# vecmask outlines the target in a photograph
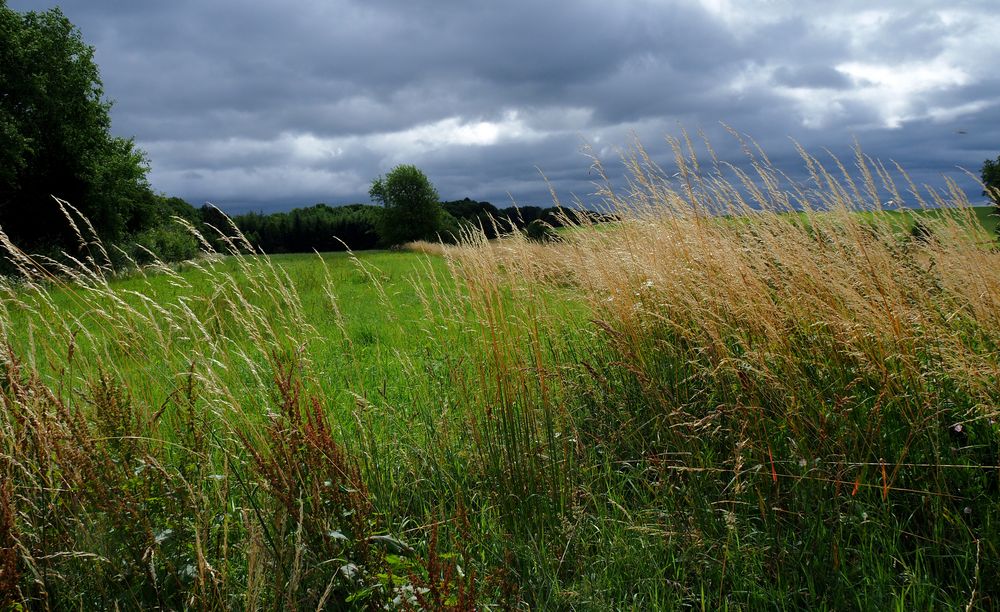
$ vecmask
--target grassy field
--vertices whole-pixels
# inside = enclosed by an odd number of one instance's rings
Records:
[[[18,256],[26,278],[3,286],[0,436],[0,608],[425,609],[989,609],[1000,605],[999,409],[1000,257],[970,208],[922,214],[930,234],[913,239],[895,216],[868,213],[846,175],[830,185],[823,212],[790,224],[777,181],[761,198],[774,204],[743,223],[720,222],[699,212],[728,200],[734,213],[747,213],[732,186],[715,180],[674,192],[639,151],[629,164],[634,182],[627,195],[603,194],[624,219],[613,227],[580,227],[550,245],[469,236],[463,246],[412,245],[409,252],[264,257],[234,253],[121,277],[100,269],[100,255],[55,277],[32,271],[30,258]]]
[[[915,208],[908,210],[893,209],[878,213],[866,212],[858,213],[862,219],[870,219],[877,223],[882,224],[895,228],[898,233],[902,235],[910,234],[917,223],[939,223],[949,214],[949,210]],[[997,235],[998,218],[996,214],[996,207],[990,206],[970,206],[966,208],[967,214],[960,221],[962,225],[972,227],[983,230],[983,234],[991,244]]]

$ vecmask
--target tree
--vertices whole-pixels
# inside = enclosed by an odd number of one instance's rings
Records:
[[[21,14],[10,9],[0,0],[0,226],[16,243],[31,247],[71,248],[77,243],[51,195],[67,200],[87,216],[103,239],[116,240],[145,228],[155,216],[156,198],[152,196],[146,177],[148,168],[143,152],[137,149],[132,140],[111,136],[109,111],[112,104],[104,99],[102,85],[93,57],[94,49],[83,42],[81,33],[58,9]]]
[[[988,160],[984,161],[981,172],[982,181],[985,187],[984,195],[989,196],[996,206],[1000,209],[1000,156],[995,160]]]
[[[370,197],[384,207],[378,225],[379,234],[389,246],[415,240],[436,240],[442,228],[443,212],[437,192],[424,173],[412,165],[398,165],[383,178],[381,176],[373,180],[369,193]]]

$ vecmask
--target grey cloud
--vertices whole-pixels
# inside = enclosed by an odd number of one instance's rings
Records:
[[[894,12],[879,22],[872,33],[864,39],[864,53],[875,60],[918,61],[933,57],[942,51],[946,36],[965,35],[965,26],[948,26],[939,15],[931,11]]]
[[[783,66],[777,69],[774,76],[776,84],[792,87],[800,87],[834,89],[843,89],[849,87],[851,82],[847,76],[828,65],[811,65],[809,66],[797,66],[793,67]]]
[[[145,3],[118,1],[66,0],[62,8],[95,48],[108,95],[115,100],[114,131],[134,137],[150,154],[154,187],[199,202],[208,200],[236,208],[365,201],[367,180],[403,160],[421,165],[446,197],[546,203],[550,198],[539,167],[562,197],[594,192],[581,144],[588,140],[605,154],[613,180],[622,179],[615,155],[636,134],[662,163],[671,162],[663,134],[705,129],[723,160],[740,163],[740,148],[719,124],[722,120],[757,139],[775,160],[797,173],[799,166],[789,136],[810,148],[826,147],[848,155],[855,136],[872,155],[903,161],[929,182],[954,165],[977,168],[998,139],[1000,84],[986,69],[987,56],[964,59],[971,75],[966,82],[925,92],[909,101],[910,117],[894,130],[883,126],[882,99],[851,95],[860,84],[835,69],[845,62],[927,62],[942,55],[962,38],[975,39],[975,18],[943,19],[931,0],[896,1],[878,6],[886,14],[864,27],[835,29],[870,7],[870,3],[732,3],[732,20],[691,2],[608,3],[584,0],[574,2],[385,0],[375,2],[302,0]],[[391,150],[403,133],[448,120],[467,127],[483,121],[522,130],[481,142],[445,141]],[[993,13],[990,2],[954,2],[952,10],[986,17]],[[828,108],[823,97],[795,100],[780,88],[840,95]],[[9,0],[15,10],[48,9],[50,0]],[[811,117],[809,104],[820,104],[821,120]]]

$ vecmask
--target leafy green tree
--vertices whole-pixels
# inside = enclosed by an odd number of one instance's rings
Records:
[[[1000,208],[1000,156],[995,160],[986,160],[983,164],[981,172],[981,179],[986,189],[982,194],[989,196],[997,207]]]
[[[373,180],[369,193],[370,197],[384,207],[378,226],[379,233],[383,241],[391,246],[414,240],[436,240],[443,227],[443,212],[437,192],[424,173],[413,165],[398,165],[383,178],[381,176]]]
[[[7,8],[4,0],[0,0],[0,227],[19,244],[32,247],[70,248],[77,243],[51,195],[67,200],[87,216],[103,239],[112,241],[142,230],[152,222],[157,201],[148,187],[146,158],[131,140],[110,135],[110,102],[105,100],[93,48],[84,43],[80,31],[57,9],[22,14]]]

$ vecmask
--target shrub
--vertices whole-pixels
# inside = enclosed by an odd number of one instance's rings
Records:
[[[197,239],[185,227],[176,224],[158,226],[136,235],[133,241],[132,255],[136,262],[143,264],[151,263],[155,259],[167,262],[172,262],[192,259],[198,255],[199,247]]]
[[[546,242],[554,242],[560,239],[558,234],[554,228],[549,224],[540,220],[533,220],[525,227],[525,235],[529,241],[545,243]]]

